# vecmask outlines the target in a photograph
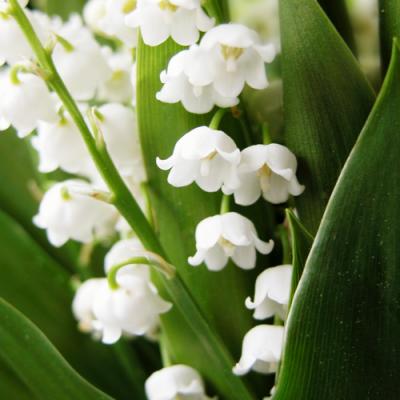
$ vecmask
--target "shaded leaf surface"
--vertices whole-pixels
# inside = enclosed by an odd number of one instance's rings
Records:
[[[88,379],[104,389],[122,399],[129,399],[135,391],[135,383],[130,381],[131,377],[126,375],[115,356],[113,348],[94,342],[89,336],[78,333],[77,324],[72,315],[71,308],[73,294],[70,285],[70,276],[47,254],[29,237],[23,229],[4,213],[0,212],[0,241],[2,248],[0,263],[0,268],[2,276],[0,280],[0,296],[12,304],[20,310],[40,328],[69,362]]]
[[[83,379],[74,371],[56,350],[38,328],[12,306],[0,298],[0,355],[14,370],[29,387],[38,399],[49,400],[68,400],[73,399],[92,400],[110,400],[111,398],[98,390]]]
[[[277,393],[273,400],[284,399],[314,400],[327,399],[385,399],[394,400],[400,397],[398,360],[400,356],[400,256],[399,248],[400,228],[398,222],[400,215],[400,160],[398,156],[400,145],[400,68],[399,49],[396,47],[388,75],[375,107],[342,173],[328,206],[312,249],[289,316],[287,343]]]
[[[311,234],[315,234],[327,202],[344,163],[367,117],[375,96],[350,51],[315,0],[280,0],[280,9],[282,44],[282,59],[284,94],[285,128],[286,144],[300,159],[300,181],[306,185],[306,192],[295,200],[302,221]]]

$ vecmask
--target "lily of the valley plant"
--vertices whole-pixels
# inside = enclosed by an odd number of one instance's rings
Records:
[[[2,276],[0,286],[0,397],[6,399],[47,399],[252,400],[259,399],[310,400],[399,399],[398,368],[400,357],[400,283],[398,250],[400,203],[398,152],[400,145],[400,48],[395,35],[400,34],[400,0],[381,0],[379,5],[373,0],[330,1],[302,0],[120,0],[58,1],[0,0],[0,232]]]

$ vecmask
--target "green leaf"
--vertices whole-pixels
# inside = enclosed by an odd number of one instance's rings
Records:
[[[0,298],[0,357],[8,363],[32,391],[38,399],[49,400],[69,400],[74,399],[91,400],[110,400],[111,398],[91,385],[76,373],[51,344],[40,330],[22,314],[6,302]]]
[[[280,0],[282,44],[282,56],[286,144],[300,159],[300,181],[306,185],[306,192],[295,200],[300,218],[311,234],[315,233],[332,190],[347,157],[367,117],[374,100],[374,94],[351,53],[315,0]]]
[[[156,92],[161,89],[160,73],[166,66],[171,56],[181,49],[171,41],[155,48],[139,43],[137,59],[137,77],[138,83],[137,106],[138,120],[142,146],[152,195],[152,203],[156,214],[161,241],[171,262],[177,267],[180,275],[209,323],[212,330],[218,332],[222,340],[218,346],[227,347],[234,355],[225,359],[226,351],[222,347],[217,351],[207,344],[209,338],[203,337],[201,332],[193,332],[175,308],[163,317],[163,324],[167,337],[166,341],[169,346],[174,361],[192,365],[211,381],[226,398],[242,400],[249,398],[248,392],[240,379],[232,375],[231,368],[240,355],[243,336],[252,326],[251,314],[245,310],[244,300],[252,290],[253,274],[239,269],[231,264],[219,273],[212,273],[203,267],[195,268],[188,265],[187,258],[195,253],[194,233],[196,226],[202,219],[219,213],[221,196],[216,194],[208,194],[193,186],[179,189],[170,186],[167,182],[167,174],[157,168],[155,161],[157,156],[164,158],[170,155],[178,139],[191,129],[209,123],[209,117],[189,114],[179,105],[168,105],[155,100]],[[180,288],[175,288],[180,297],[184,295]],[[221,365],[215,365],[225,358]],[[233,320],[235,329],[231,329]]]
[[[400,147],[400,52],[396,44],[390,67],[381,92],[371,115],[345,166],[328,206],[313,246],[289,316],[286,347],[277,392],[273,400],[288,399],[306,400],[369,399],[399,399],[400,395],[398,360],[400,356],[400,253],[399,249],[400,231],[399,219],[400,215],[400,159],[397,152]]]
[[[0,280],[0,297],[11,303],[20,310],[41,329],[74,368],[98,386],[121,399],[128,399],[134,394],[139,398],[144,398],[142,385],[144,379],[138,380],[137,387],[135,382],[131,382],[131,376],[127,374],[117,358],[113,347],[108,347],[93,341],[89,336],[78,333],[77,324],[72,315],[71,308],[73,294],[71,287],[70,277],[62,267],[47,254],[27,235],[25,231],[9,217],[0,211],[0,235],[1,251],[0,268],[2,276]],[[130,348],[125,350],[128,357]]]
[[[206,0],[203,5],[204,8],[210,16],[214,17],[218,23],[228,22],[229,20],[229,0]]]
[[[319,3],[329,17],[336,28],[341,35],[344,39],[351,50],[355,52],[356,48],[353,31],[347,8],[346,0],[337,0],[333,2],[330,0],[319,0]]]
[[[303,273],[307,258],[312,245],[314,239],[291,210],[287,210],[286,215],[289,225],[290,232],[291,236],[292,252],[292,260],[293,270],[291,286],[291,299],[293,299],[294,294],[296,290],[301,277]]]
[[[56,15],[60,16],[64,19],[67,19],[70,14],[74,12],[81,12],[87,0],[36,0],[37,6],[50,15]]]
[[[382,68],[383,74],[384,74],[388,66],[390,59],[393,40],[394,37],[400,37],[400,0],[379,0],[380,35],[381,51]]]
[[[27,141],[19,139],[12,129],[0,133],[0,209],[13,218],[27,230],[43,248],[58,260],[61,265],[71,270],[74,270],[74,261],[77,257],[77,247],[72,243],[60,249],[55,248],[49,244],[44,231],[34,226],[32,222],[33,216],[37,213],[39,205],[39,201],[36,196],[40,196],[40,181],[44,178],[39,176],[37,169],[32,160],[31,153],[32,149]]]
[[[37,398],[33,394],[25,384],[23,383],[9,366],[0,358],[0,398],[4,399],[32,400]]]

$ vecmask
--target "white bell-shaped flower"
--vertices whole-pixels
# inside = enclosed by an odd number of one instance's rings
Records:
[[[256,250],[263,254],[269,254],[272,250],[275,243],[271,240],[268,242],[261,241],[258,237],[254,224],[247,218],[235,212],[230,212],[225,214],[209,217],[200,222],[196,229],[196,245],[197,251],[195,255],[188,260],[190,265],[197,266],[204,262],[210,271],[219,271],[225,267],[230,257],[238,267],[245,269],[251,269],[255,267],[256,263]]]
[[[23,73],[11,74],[9,69],[6,69],[0,73],[0,88],[1,92],[0,101],[0,115],[3,120],[3,129],[12,124],[17,131],[18,137],[24,137],[31,133],[37,126],[39,121],[55,122],[58,118],[56,111],[56,104],[43,80],[35,75],[28,73]]]
[[[105,272],[109,273],[112,267],[122,263],[132,258],[137,257],[143,255],[145,250],[138,238],[132,238],[128,239],[121,240],[114,244],[110,251],[106,254],[105,259]],[[126,273],[130,274],[135,273],[139,277],[146,281],[150,282],[150,273],[148,265],[134,264],[129,264],[118,270],[118,275]]]
[[[289,301],[292,275],[292,265],[280,265],[280,266],[269,268],[262,272],[257,278],[255,286],[255,292],[254,301],[252,301],[250,297],[247,298],[245,304],[248,309],[255,310],[253,315],[255,319],[262,320],[277,315],[283,320],[286,320],[287,309]]]
[[[201,6],[201,0],[138,0],[136,9],[127,16],[125,20],[128,26],[135,28],[140,28],[143,41],[150,46],[156,46],[164,42],[171,36],[174,41],[183,46],[191,45],[197,42],[199,38],[199,31],[205,32],[212,28],[214,21],[206,15]]]
[[[100,86],[98,91],[97,98],[102,101],[111,102],[130,103],[133,101],[134,93],[134,87],[131,82],[132,76],[131,76],[133,65],[131,53],[125,51],[117,52],[113,52],[111,48],[106,47],[102,49],[103,53],[107,60],[108,64],[112,71],[111,77]]]
[[[34,223],[39,227],[47,230],[47,235],[50,242],[57,247],[61,246],[70,239],[85,243],[92,241],[95,237],[104,235],[116,217],[116,211],[114,207],[90,196],[94,189],[90,184],[80,180],[68,180],[56,184],[49,189],[45,194],[40,205],[39,212],[34,218]]]
[[[94,324],[95,318],[93,311],[94,300],[101,289],[104,283],[105,279],[95,278],[97,279],[90,279],[82,283],[77,290],[74,297],[72,305],[72,310],[75,318],[77,319],[79,328],[82,332],[88,333],[95,332],[95,328]]]
[[[152,332],[159,322],[159,315],[169,311],[172,305],[164,300],[159,296],[155,287],[147,281],[137,276],[135,270],[130,274],[126,271],[122,274],[117,274],[117,281],[119,288],[115,290],[110,289],[107,281],[105,281],[94,302],[93,309],[93,313],[96,319],[95,328],[102,333],[102,343],[111,344],[119,340],[122,334],[135,335],[144,335]]]
[[[37,130],[37,136],[32,138],[32,144],[38,152],[39,156],[39,171],[43,173],[49,173],[59,168],[69,173],[82,175],[86,176],[91,171],[95,169],[95,167],[86,146],[78,129],[69,114],[65,113],[56,123],[39,122]]]
[[[254,145],[247,148],[242,151],[241,163],[239,167],[239,175],[242,183],[236,190],[232,190],[236,203],[242,205],[250,205],[257,201],[261,195],[269,202],[275,204],[286,202],[290,195],[297,196],[303,193],[305,187],[299,184],[296,176],[297,166],[297,161],[295,155],[284,146],[277,144],[270,144],[268,145]]]
[[[157,165],[164,170],[171,170],[168,177],[168,182],[175,187],[181,187],[189,185],[194,182],[202,189],[208,192],[214,192],[226,186],[238,186],[240,183],[236,173],[236,169],[240,161],[240,151],[234,142],[228,135],[220,131],[203,126],[194,129],[183,136],[176,144],[172,156],[165,160],[157,159]]]
[[[251,329],[244,337],[242,348],[242,354],[240,359],[233,369],[234,374],[239,375],[245,375],[251,370],[264,374],[273,373],[277,371],[278,364],[281,358],[284,338],[284,329],[282,326],[266,325],[260,325]]]
[[[174,400],[178,399],[183,400],[206,400],[211,399],[205,395],[205,389],[203,381],[199,373],[194,369],[185,365],[174,365],[154,372],[146,381],[145,385],[146,395],[149,400]]]
[[[265,62],[271,62],[275,56],[275,47],[271,44],[264,45],[256,32],[243,25],[237,24],[223,24],[212,29],[205,34],[200,43],[200,48],[208,52],[210,60],[210,67],[202,71],[195,65],[191,71],[186,71],[192,82],[196,79],[200,79],[204,82],[212,83],[217,92],[221,95],[227,97],[237,97],[242,91],[246,83],[251,87],[255,89],[263,89],[268,86],[268,82],[265,69]]]
[[[211,80],[202,78],[207,76],[206,72],[209,62],[209,54],[195,45],[178,53],[170,60],[167,70],[162,71],[160,78],[163,85],[162,89],[156,94],[156,98],[160,101],[166,103],[173,104],[181,102],[184,108],[191,113],[202,114],[210,112],[216,105],[222,108],[232,107],[238,104],[239,100],[236,96],[230,97],[223,96],[215,90]],[[193,69],[196,73],[191,73]],[[194,77],[199,79],[190,79]]]
[[[101,21],[104,17],[106,13],[106,4],[107,0],[90,0],[85,3],[82,15],[83,15],[83,19],[86,25],[94,32],[98,34],[105,34],[102,29]]]
[[[99,108],[98,113],[100,117],[98,124],[111,157],[122,175],[134,177],[136,182],[141,182],[145,179],[145,175],[141,150],[137,127],[136,116],[134,111],[130,108],[117,103],[109,103]]]
[[[61,38],[55,47],[53,53],[53,59],[56,67],[61,77],[73,96],[78,100],[88,100],[94,97],[97,89],[101,85],[111,77],[112,72],[105,58],[102,53],[101,48],[91,33],[86,27],[82,26],[82,21],[78,15],[74,15],[57,31],[57,35]]]
[[[136,0],[106,0],[105,5],[105,13],[99,22],[99,26],[102,31],[108,35],[116,38],[123,42],[127,47],[132,48],[137,46],[138,31],[136,27],[130,27],[125,22],[125,18],[136,9]]]
[[[33,58],[33,52],[21,29],[14,18],[6,13],[9,5],[7,1],[0,1],[0,60],[5,61],[11,64],[28,59]],[[44,39],[44,35],[39,24],[34,15],[31,11],[25,10],[26,15],[32,24],[36,33],[43,42]],[[27,1],[20,1],[21,6],[26,6]],[[1,12],[5,12],[2,15]]]

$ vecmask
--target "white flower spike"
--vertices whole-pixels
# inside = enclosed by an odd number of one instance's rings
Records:
[[[18,137],[24,137],[30,134],[37,126],[39,121],[55,122],[58,118],[56,111],[56,104],[43,80],[35,75],[28,73],[21,73],[11,74],[10,68],[1,72],[0,79],[1,96],[0,99],[0,119],[3,119],[3,128],[7,128],[11,123],[17,131]]]
[[[234,374],[239,375],[245,375],[251,370],[264,374],[273,373],[277,371],[278,364],[281,358],[284,336],[284,329],[282,326],[264,325],[260,325],[251,329],[244,337],[242,349],[242,354],[240,359],[233,369]]]
[[[176,144],[172,156],[165,160],[157,159],[157,163],[158,167],[164,170],[171,170],[168,177],[168,182],[175,187],[181,187],[189,185],[194,182],[203,190],[209,192],[215,192],[221,189],[224,190],[225,186],[230,187],[238,187],[240,183],[237,176],[236,171],[238,165],[240,161],[240,151],[232,139],[222,131],[212,129],[206,126],[202,126],[194,129],[183,136]]]
[[[242,184],[235,190],[231,190],[234,194],[235,202],[240,205],[250,205],[256,202],[261,195],[268,201],[273,204],[279,204],[287,201],[290,195],[297,196],[303,193],[305,187],[299,184],[296,176],[297,166],[297,160],[293,153],[284,146],[277,144],[270,144],[268,145],[253,145],[243,150],[241,156],[241,163],[239,167],[239,174]]]
[[[254,301],[252,301],[250,297],[247,298],[245,304],[248,309],[255,310],[253,315],[255,319],[262,320],[277,315],[283,320],[286,320],[287,308],[289,302],[292,272],[292,265],[282,265],[276,267],[268,268],[258,276],[256,281]]]
[[[243,25],[237,24],[222,24],[212,29],[205,34],[200,43],[200,48],[208,52],[211,60],[212,58],[212,67],[210,67],[203,72],[208,79],[208,83],[213,83],[214,87],[219,94],[226,97],[237,97],[242,91],[246,83],[251,87],[255,89],[264,89],[268,86],[268,82],[265,70],[265,62],[269,63],[273,61],[276,53],[274,45],[270,44],[264,45],[256,32]],[[195,65],[193,71],[187,72],[191,81],[197,78],[200,71]]]
[[[187,46],[196,43],[199,38],[199,31],[205,32],[213,27],[214,21],[208,17],[202,9],[200,0],[138,0],[136,9],[130,14],[125,19],[127,25],[134,28],[140,28],[143,39],[146,44],[150,46],[155,46],[159,45],[165,41],[171,36],[174,41],[183,46]]]
[[[208,67],[209,59],[209,54],[203,51],[197,46],[192,46],[190,49],[181,51],[171,58],[167,70],[162,72],[160,78],[163,85],[162,89],[157,93],[156,97],[159,101],[172,104],[180,102],[187,111],[197,114],[202,114],[210,112],[216,105],[222,108],[232,107],[238,104],[239,100],[237,96],[229,97],[223,96],[215,90],[211,81],[204,80],[205,72]],[[193,70],[197,73],[188,75]],[[199,79],[190,79],[194,76]]]
[[[209,270],[216,271],[222,270],[226,265],[230,257],[237,266],[243,269],[253,269],[256,264],[256,250],[263,254],[269,254],[272,250],[275,243],[271,240],[268,242],[264,242],[259,239],[253,223],[248,219],[235,212],[230,212],[225,214],[209,217],[200,222],[196,229],[196,245],[197,251],[195,255],[188,260],[190,265],[197,266],[204,262]]]
[[[126,271],[122,274],[117,274],[116,278],[119,288],[115,290],[110,289],[109,285],[106,278],[93,304],[93,313],[96,319],[94,325],[96,329],[102,333],[102,341],[106,344],[112,344],[119,340],[122,334],[135,335],[140,335],[151,334],[154,329],[159,323],[159,315],[167,312],[171,309],[172,305],[161,298],[153,285],[137,276],[136,271],[132,270]]]
[[[56,184],[49,189],[45,194],[40,205],[39,212],[34,218],[34,223],[39,227],[47,230],[47,234],[50,242],[56,247],[60,247],[70,239],[85,243],[92,241],[96,236],[100,236],[107,233],[108,228],[116,218],[117,214],[113,206],[81,193],[86,192],[90,193],[93,189],[89,183],[79,180],[68,180]]]
[[[197,371],[190,367],[185,365],[172,365],[174,366],[167,367],[155,372],[146,380],[145,387],[146,393],[148,400],[175,400],[179,398],[181,400],[211,400],[205,393],[205,389],[203,381],[201,377]]]

